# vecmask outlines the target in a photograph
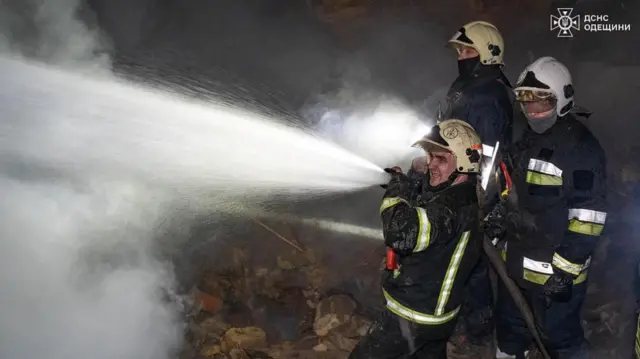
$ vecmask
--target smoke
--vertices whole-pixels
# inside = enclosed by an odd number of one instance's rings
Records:
[[[3,249],[0,255],[0,315],[3,319],[0,329],[0,357],[10,359],[44,358],[170,358],[168,349],[178,349],[180,328],[174,307],[165,298],[172,290],[172,273],[164,263],[154,260],[147,246],[161,217],[156,202],[140,200],[139,188],[124,184],[87,184],[79,187],[61,183],[44,183],[10,180],[4,177],[0,182],[4,191],[0,205],[0,241]]]
[[[114,183],[80,174],[70,177],[53,169],[46,171],[26,161],[17,167],[0,167],[0,291],[0,357],[8,359],[27,359],[45,357],[53,359],[106,358],[138,359],[147,358],[172,358],[181,345],[182,328],[178,305],[171,298],[175,297],[176,286],[171,265],[161,259],[155,240],[170,213],[167,194],[147,190],[135,183]],[[110,61],[104,50],[109,48],[97,29],[89,26],[78,17],[91,18],[77,0],[46,0],[34,1],[19,0],[0,2],[0,50],[7,56],[20,56],[79,71],[109,73]],[[6,118],[16,114],[3,110],[3,115],[10,123],[16,119]],[[31,99],[35,107],[38,99]]]
[[[0,3],[0,49],[8,52],[17,53],[49,63],[70,68],[97,71],[104,70],[110,66],[109,56],[104,52],[110,47],[106,39],[97,28],[91,28],[78,17],[83,13],[88,19],[91,14],[82,6],[80,0],[8,0]]]

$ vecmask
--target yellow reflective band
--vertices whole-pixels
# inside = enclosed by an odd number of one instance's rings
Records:
[[[555,177],[562,177],[563,171],[552,163],[532,158],[529,160],[528,169],[530,171],[534,171],[538,173],[549,175]]]
[[[568,229],[573,232],[593,236],[599,236],[602,232],[606,221],[607,213],[593,210],[572,208],[568,212],[569,225]]]
[[[409,203],[405,200],[399,197],[391,197],[387,198],[384,198],[380,207],[380,213],[381,213],[385,210],[400,203],[404,203],[408,204]]]
[[[532,158],[528,162],[528,170],[526,176],[526,182],[531,184],[542,185],[557,186],[562,185],[562,175],[563,171],[552,163]]]
[[[604,225],[606,221],[607,214],[608,213],[594,210],[572,208],[568,210],[568,220],[576,219],[582,222],[587,222]]]
[[[525,268],[523,274],[523,278],[528,281],[540,285],[544,285],[550,276],[551,275],[536,272],[529,270]],[[576,279],[573,280],[573,284],[576,285],[584,282],[587,278],[587,271],[583,271]]]
[[[457,271],[464,254],[464,252],[469,241],[470,233],[469,231],[463,233],[454,251],[444,279],[442,285],[435,312],[436,315],[443,315],[445,307],[449,299]]]
[[[559,186],[563,184],[563,178],[559,177],[540,173],[529,171],[527,171],[526,176],[526,182],[531,184],[547,186]]]
[[[551,275],[553,272],[553,268],[551,264],[546,262],[538,261],[531,259],[532,258],[523,257],[523,266],[524,268],[538,273]]]
[[[386,306],[393,313],[405,319],[419,324],[434,325],[444,324],[456,317],[460,309],[460,306],[449,312],[442,315],[436,315],[423,313],[415,311],[402,305],[390,296],[387,292],[383,290],[384,296],[387,302]]]
[[[419,221],[419,228],[417,242],[413,252],[419,252],[425,250],[428,246],[430,242],[430,233],[431,225],[426,212],[425,208],[416,207],[415,209],[417,213]]]
[[[554,253],[552,261],[552,264],[558,268],[566,272],[578,276],[582,270],[584,266],[580,264],[573,263],[564,258],[557,253]]]
[[[604,228],[604,225],[585,222],[583,222],[577,219],[570,219],[569,222],[568,229],[569,231],[581,234],[593,236],[600,236]]]
[[[543,285],[546,281],[554,272],[551,263],[537,261],[523,256],[523,278],[528,281],[538,284]],[[576,279],[572,280],[574,284],[579,284],[585,281],[587,277],[587,270],[590,264],[590,258],[588,258],[586,262],[582,267]]]
[[[502,260],[506,262],[506,257],[507,255],[506,250],[502,249],[500,253],[500,255],[502,259]]]

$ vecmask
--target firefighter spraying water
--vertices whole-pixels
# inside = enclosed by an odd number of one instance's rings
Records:
[[[235,208],[234,201],[241,199],[253,203],[275,195],[306,196],[357,190],[386,181],[389,177],[378,165],[308,131],[280,123],[265,115],[232,109],[214,101],[207,104],[186,100],[171,94],[148,90],[112,78],[84,77],[45,66],[9,58],[0,58],[0,108],[4,116],[0,125],[0,182],[4,191],[0,199],[0,244],[0,285],[3,291],[0,315],[9,326],[0,330],[0,356],[16,358],[46,357],[60,359],[70,356],[102,358],[170,358],[181,342],[182,328],[177,308],[157,295],[158,291],[174,293],[172,270],[154,259],[155,235],[165,226],[184,226],[180,219],[190,215],[172,207],[175,196],[188,206],[215,213]],[[321,221],[303,221],[332,230],[362,233],[364,229]],[[39,323],[36,329],[19,327],[16,323]],[[48,300],[35,303],[30,299],[40,297],[44,289]],[[73,281],[76,277],[85,282],[81,285]],[[115,263],[108,262],[117,253]]]

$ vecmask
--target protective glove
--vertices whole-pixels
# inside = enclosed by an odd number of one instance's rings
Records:
[[[392,168],[386,168],[383,170],[391,175],[390,181],[384,187],[386,190],[384,197],[399,197],[408,200],[411,192],[411,181],[407,175],[405,175],[399,167],[394,167]]]
[[[506,210],[505,206],[504,201],[500,201],[499,203],[495,205],[493,209],[492,209],[481,223],[481,228],[484,233],[492,240],[497,238],[499,240],[503,238],[506,232],[507,221]]]
[[[407,176],[411,182],[410,187],[410,194],[411,192],[410,198],[411,202],[420,202],[423,192],[423,188],[428,181],[428,175],[411,169],[407,172]]]
[[[562,302],[566,302],[570,300],[572,295],[572,290],[573,282],[571,278],[565,274],[563,274],[556,269],[550,277],[545,283],[543,287],[543,291],[547,299],[547,306],[551,305],[551,301]]]

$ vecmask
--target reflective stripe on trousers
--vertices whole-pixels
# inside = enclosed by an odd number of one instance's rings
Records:
[[[576,208],[571,208],[568,215],[569,225],[568,229],[573,232],[594,236],[598,236],[602,233],[606,221],[607,213],[588,209]]]
[[[532,258],[523,257],[523,278],[528,281],[536,284],[543,285],[554,272],[551,263],[533,260]],[[585,264],[582,266],[576,279],[573,280],[573,284],[578,284],[582,283],[587,279],[588,267],[589,267],[591,258],[588,258]],[[505,244],[505,248],[501,252],[501,256],[504,261],[506,261],[507,251]]]

